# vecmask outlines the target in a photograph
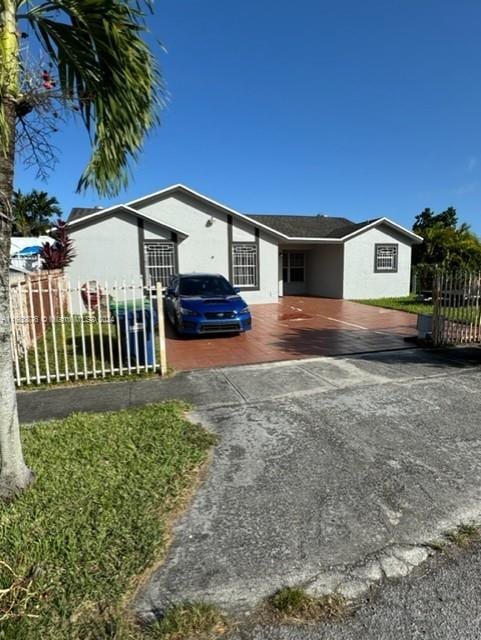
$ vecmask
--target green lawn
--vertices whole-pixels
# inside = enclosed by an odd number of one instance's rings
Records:
[[[100,414],[77,414],[65,419],[39,424],[22,430],[26,459],[39,477],[32,488],[13,503],[0,505],[0,590],[0,629],[2,640],[131,639],[144,637],[141,631],[130,622],[126,607],[141,575],[163,556],[168,542],[169,522],[174,512],[184,504],[215,437],[184,419],[185,404],[170,402],[131,410]]]
[[[433,306],[430,304],[417,301],[415,296],[408,296],[404,297],[371,299],[356,300],[354,301],[362,304],[404,311],[416,314],[420,313],[432,315],[433,311]]]
[[[48,325],[44,335],[37,340],[37,354],[33,347],[28,350],[27,357],[19,360],[20,377],[25,378],[28,370],[31,379],[36,386],[37,370],[42,377],[42,384],[48,384],[46,377],[48,371],[50,376],[50,383],[67,380],[75,381],[74,370],[78,372],[77,380],[109,378],[121,375],[111,369],[119,368],[119,362],[123,367],[123,376],[129,375],[125,366],[127,358],[124,346],[119,355],[119,342],[117,338],[117,328],[115,323],[89,323],[84,315],[84,321],[76,319],[73,323],[69,321],[63,324]],[[154,344],[157,365],[160,360],[160,353],[157,327],[155,327]],[[149,373],[140,368],[138,374],[134,364],[130,375],[145,375]],[[106,371],[103,377],[101,370]],[[57,381],[57,370],[60,376]],[[142,342],[140,348],[144,348]]]

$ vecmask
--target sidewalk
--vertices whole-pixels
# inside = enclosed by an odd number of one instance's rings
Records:
[[[339,385],[339,362],[351,362],[359,364],[355,374],[356,384],[363,383],[362,373],[367,384],[376,374],[376,366],[388,360],[399,364],[401,376],[430,375],[452,367],[456,362],[460,366],[481,363],[481,349],[474,347],[441,350],[440,351],[413,349],[398,351],[386,351],[347,357],[324,357],[284,362],[181,372],[170,378],[154,378],[141,380],[94,383],[75,386],[64,386],[43,390],[21,391],[17,393],[20,422],[24,424],[42,420],[65,417],[75,412],[88,411],[94,412],[111,411],[174,399],[183,400],[197,407],[243,403],[250,399],[276,397],[299,391],[335,387]],[[316,362],[321,364],[325,372],[323,378],[315,378],[298,367]]]
[[[207,404],[230,403],[242,402],[242,398],[236,391],[221,370],[203,370],[190,372],[182,372],[170,378],[155,378],[131,381],[106,382],[48,389],[35,391],[21,391],[17,393],[20,422],[24,424],[48,419],[65,417],[75,412],[87,411],[94,412],[111,411],[174,399],[179,399],[198,406],[203,406]]]

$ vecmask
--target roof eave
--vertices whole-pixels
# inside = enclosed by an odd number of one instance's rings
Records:
[[[330,244],[341,244],[347,242],[352,238],[365,232],[366,231],[382,224],[387,224],[412,240],[414,244],[419,244],[424,241],[422,237],[394,222],[387,218],[383,217],[375,220],[370,223],[363,226],[348,234],[339,238],[334,238],[330,237],[326,238],[322,237],[285,237],[290,242],[304,243],[311,242],[319,244],[323,243]]]
[[[127,205],[122,204],[113,206],[105,209],[99,210],[82,218],[75,220],[68,224],[69,228],[71,228],[82,225],[81,223],[92,221],[96,217],[100,218],[115,212],[116,211],[123,211],[157,225],[168,229],[176,233],[185,237],[189,237],[189,234],[182,230],[169,224],[164,223],[133,208]]]
[[[123,210],[143,218],[187,237],[190,234],[163,223],[140,212],[135,207],[142,203],[160,198],[176,191],[182,191],[199,199],[250,224],[263,230],[280,239],[290,242],[324,244],[341,244],[370,229],[383,223],[388,225],[410,238],[415,245],[423,242],[423,238],[385,217],[377,219],[370,223],[340,238],[318,237],[291,237],[271,227],[214,200],[180,183],[168,187],[121,205],[116,205],[95,212],[89,215],[69,223],[69,227],[74,227],[95,217],[99,217],[117,210]]]
[[[343,241],[343,239],[337,238],[308,237],[302,236],[304,237],[293,237],[285,236],[285,239],[289,242],[301,243],[306,244],[304,243],[327,244],[341,244]]]
[[[372,223],[366,225],[343,237],[341,241],[345,242],[358,235],[370,229],[382,224],[386,224],[390,226],[402,234],[408,237],[412,240],[413,244],[419,244],[424,241],[422,237],[412,232],[400,225],[385,217],[383,217],[373,221]]]
[[[287,239],[288,236],[264,224],[257,221],[250,217],[239,212],[184,185],[179,183],[153,193],[138,199],[128,202],[126,206],[133,208],[149,200],[155,200],[161,197],[180,190],[201,200],[210,204],[223,211],[233,215],[253,226],[260,228],[277,237]]]
[[[120,204],[116,204],[109,207],[97,210],[83,217],[77,218],[72,221],[67,221],[68,227],[71,228],[78,226],[82,223],[90,220],[96,217],[103,217],[104,215],[120,209],[126,209],[125,205]]]

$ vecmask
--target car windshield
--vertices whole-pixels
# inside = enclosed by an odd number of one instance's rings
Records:
[[[235,293],[234,289],[225,278],[217,276],[201,276],[197,277],[181,278],[179,288],[180,295],[189,296],[203,296],[226,295],[234,295]]]

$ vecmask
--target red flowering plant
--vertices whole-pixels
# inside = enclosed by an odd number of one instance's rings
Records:
[[[49,243],[43,243],[40,256],[42,263],[42,269],[48,270],[59,269],[63,269],[71,263],[76,255],[74,250],[73,241],[70,237],[68,231],[68,224],[59,218],[50,234],[55,242]]]

